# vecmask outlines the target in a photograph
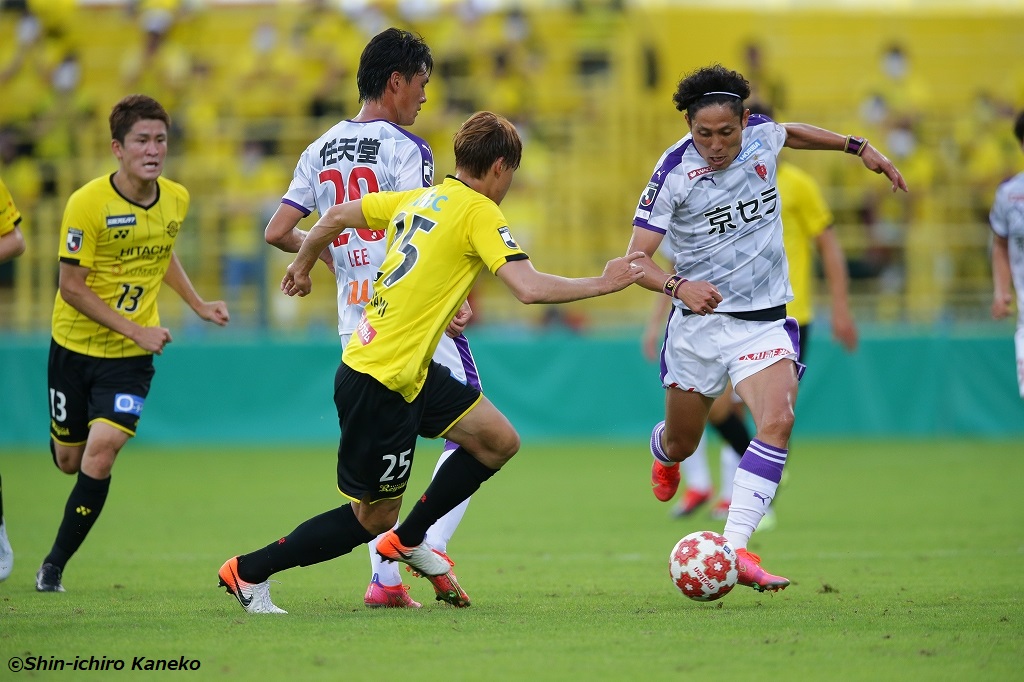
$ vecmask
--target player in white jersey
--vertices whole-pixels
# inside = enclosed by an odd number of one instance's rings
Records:
[[[361,55],[357,78],[362,109],[353,119],[341,121],[308,146],[299,158],[290,186],[266,229],[266,241],[286,251],[297,252],[306,234],[295,225],[315,210],[322,216],[332,205],[358,199],[364,194],[382,191],[399,191],[432,186],[434,169],[430,144],[401,127],[413,124],[425,97],[425,90],[433,65],[429,47],[417,35],[391,27],[370,40]],[[343,231],[320,257],[332,267],[336,278],[341,345],[344,349],[373,293],[373,284],[386,251],[385,231],[354,229]],[[371,579],[363,601],[369,607],[419,607],[402,583],[398,563],[383,561],[370,544]],[[449,368],[457,379],[480,389],[479,379],[468,341],[460,334],[471,313],[467,304],[439,343],[433,359]],[[431,528],[426,539],[450,564],[446,547],[468,506],[468,499]],[[446,441],[438,466],[458,447]],[[469,606],[469,598],[458,587],[463,605]]]
[[[1001,319],[1009,315],[1014,288],[1017,296],[1017,320],[1015,336],[1015,345],[1019,394],[1024,399],[1024,171],[1003,183],[997,190],[989,218],[993,233],[991,253],[994,289],[991,311],[993,318]],[[1024,151],[1024,110],[1015,119],[1014,134],[1020,146]]]
[[[642,287],[670,296],[674,305],[667,327],[661,367],[662,382],[666,389],[666,417],[653,430],[650,444],[653,456],[652,485],[658,499],[672,499],[680,480],[678,463],[692,454],[701,438],[713,399],[722,394],[729,380],[750,410],[756,427],[755,436],[742,456],[734,481],[732,498],[724,533],[737,551],[740,583],[760,591],[784,589],[790,580],[765,572],[758,556],[747,551],[747,543],[776,492],[787,456],[799,378],[797,325],[785,312],[792,295],[782,238],[781,205],[776,186],[776,158],[782,147],[845,151],[860,157],[867,169],[887,175],[894,191],[908,187],[894,165],[863,138],[846,136],[802,123],[776,124],[769,119],[750,115],[743,102],[751,95],[748,82],[737,73],[716,65],[696,70],[681,80],[672,99],[691,130],[662,155],[636,209],[629,251],[644,251]],[[674,273],[665,273],[652,259],[665,237],[674,259]]]

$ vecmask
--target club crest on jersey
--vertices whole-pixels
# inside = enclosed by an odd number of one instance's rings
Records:
[[[755,140],[743,150],[736,160],[737,163],[743,163],[756,153],[762,146],[761,140]]]
[[[502,238],[504,242],[509,248],[513,249],[517,249],[519,248],[517,244],[513,238],[508,227],[503,225],[498,231]]]
[[[107,228],[124,227],[133,226],[137,224],[137,220],[135,214],[131,214],[127,215],[112,215],[106,217],[106,224]]]
[[[172,238],[176,236],[180,229],[180,224],[176,221],[172,221],[167,225],[166,230],[167,234]]]
[[[759,160],[755,162],[754,167],[755,171],[759,177],[763,180],[767,182],[767,177],[768,173],[767,166],[761,161]]]
[[[84,232],[76,228],[69,228],[66,240],[66,244],[68,252],[74,254],[79,252],[83,244]]]
[[[701,168],[689,171],[687,174],[688,179],[693,180],[693,179],[706,174],[713,171],[712,167],[707,166]]]
[[[640,199],[640,205],[646,207],[650,207],[653,203],[659,188],[658,185],[652,182],[648,184]]]

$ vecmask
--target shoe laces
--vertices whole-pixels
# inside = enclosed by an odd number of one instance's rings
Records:
[[[659,483],[672,483],[675,479],[675,475],[678,475],[678,465],[675,467],[669,467],[660,462],[658,462],[654,470],[655,474],[655,477]]]

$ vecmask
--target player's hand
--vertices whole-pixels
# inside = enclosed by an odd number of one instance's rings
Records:
[[[139,347],[148,352],[158,355],[162,354],[164,347],[173,340],[169,329],[163,327],[153,326],[142,326],[133,337],[133,340]]]
[[[308,273],[301,272],[294,262],[288,266],[281,284],[281,289],[286,295],[291,296],[299,295],[301,298],[311,293],[312,283]]]
[[[643,251],[637,251],[608,261],[603,271],[602,278],[609,287],[604,293],[611,293],[621,290],[643,278],[644,271],[641,265],[634,262],[647,256]]]
[[[844,348],[848,352],[854,352],[858,344],[858,332],[852,317],[848,313],[836,312],[834,309],[832,320],[832,330],[833,336]]]
[[[890,160],[867,142],[866,147],[861,156],[862,161],[866,167],[876,173],[883,174],[892,182],[892,191],[895,192],[899,189],[905,192],[909,191],[906,182],[901,174]]]
[[[464,332],[469,320],[473,314],[472,308],[466,300],[449,324],[445,332],[450,338],[455,338],[459,336]]]
[[[992,318],[997,320],[1002,319],[1008,316],[1010,312],[1010,306],[1012,299],[1012,295],[1008,292],[1001,294],[997,294],[994,296],[991,308],[991,312]]]
[[[332,253],[331,252],[330,247],[326,247],[319,256],[319,259],[324,262],[332,274],[335,274],[335,265]]]
[[[708,281],[687,281],[675,287],[675,294],[694,314],[705,315],[712,314],[723,299],[718,289]]]
[[[212,322],[220,326],[224,326],[228,324],[230,318],[225,301],[213,301],[211,302],[204,302],[197,307],[196,312],[201,319]]]

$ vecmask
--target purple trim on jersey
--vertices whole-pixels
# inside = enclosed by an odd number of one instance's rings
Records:
[[[751,114],[748,118],[747,127],[750,127],[767,123],[774,123],[773,119],[763,114]]]
[[[739,468],[749,472],[755,475],[778,484],[781,480],[783,469],[788,453],[788,449],[780,449],[766,444],[754,438],[740,460]]]
[[[667,230],[656,227],[649,224],[645,221],[638,218],[634,219],[633,226],[638,227],[652,231],[663,235],[667,233]]]
[[[794,351],[799,359],[800,355],[800,341],[799,324],[793,317],[787,317],[784,325],[784,329],[788,335],[792,342]],[[796,365],[798,376],[798,381],[801,379],[806,369],[806,365],[798,361],[794,361]]]
[[[291,206],[302,212],[304,217],[309,216],[311,211],[303,206],[292,201],[284,197],[280,203]]]
[[[360,123],[381,122],[386,123],[412,141],[416,143],[420,151],[421,159],[425,162],[429,162],[431,167],[431,177],[429,179],[424,178],[423,186],[428,187],[432,186],[433,176],[433,165],[434,161],[430,145],[422,138],[410,132],[404,128],[390,121],[382,119],[376,119],[373,121],[362,122],[352,121],[354,123]]]
[[[669,172],[682,163],[682,157],[692,143],[692,139],[686,139],[680,146],[668,153],[662,163],[651,176],[650,184],[655,184],[657,188],[651,197],[649,205],[653,206]],[[666,230],[652,226],[645,220],[639,218],[634,218],[633,227],[642,227],[665,235]],[[648,209],[639,204],[637,210]],[[647,195],[646,190],[640,201]]]
[[[468,385],[479,391],[482,391],[481,385],[477,368],[468,341],[464,335],[453,338],[453,340],[461,358]]]

